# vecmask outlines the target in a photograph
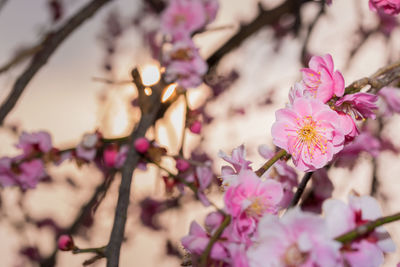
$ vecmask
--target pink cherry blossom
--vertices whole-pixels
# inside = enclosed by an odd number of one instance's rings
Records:
[[[205,25],[206,21],[206,13],[203,4],[201,0],[171,0],[168,6],[163,12],[161,16],[161,29],[164,34],[170,35],[176,40],[181,39],[185,37],[189,37],[194,31],[201,29]]]
[[[209,207],[210,203],[206,196],[205,197],[204,191],[211,183],[213,176],[214,178],[213,173],[210,167],[206,166],[200,166],[196,167],[195,172],[198,184],[198,190],[197,195],[202,203],[204,203],[202,204]]]
[[[296,208],[290,210],[281,218],[267,214],[261,219],[258,225],[258,234],[254,241],[253,245],[249,248],[247,254],[250,267],[281,266],[287,266],[310,267],[314,266],[335,267],[339,266],[340,260],[339,250],[340,244],[329,237],[325,224],[323,219],[314,214],[303,212]]]
[[[400,13],[400,0],[370,0],[369,2],[369,6],[372,11],[381,10],[387,14],[391,15],[395,15]]]
[[[388,87],[383,87],[378,93],[379,96],[383,99],[385,104],[384,111],[384,115],[386,116],[390,116],[394,114],[395,113],[400,113],[400,88]]]
[[[369,118],[375,119],[376,117],[374,111],[378,109],[376,102],[379,98],[377,96],[372,94],[359,92],[360,93],[350,94],[346,95],[336,101],[335,105],[337,110],[339,110],[347,114],[352,115],[355,119],[359,120]]]
[[[303,78],[302,82],[305,87],[305,94],[311,97],[316,98],[320,100],[325,103],[331,99],[334,95],[338,96],[342,96],[344,93],[344,80],[342,74],[338,71],[334,71],[334,64],[331,55],[327,54],[323,56],[313,56],[309,62],[309,68],[304,68],[300,71],[303,73]]]
[[[203,81],[202,77],[206,74],[208,67],[204,60],[200,55],[192,40],[190,39],[183,39],[173,44],[173,46],[170,51],[168,51],[164,54],[163,63],[166,69],[165,73],[165,77],[166,81],[171,82],[176,82],[180,85],[185,88],[191,88],[199,86]]]
[[[272,135],[274,144],[279,147],[286,150],[292,157],[294,163],[298,169],[306,172],[315,170],[323,167],[332,159],[333,155],[337,153],[343,148],[344,140],[344,135],[341,128],[339,115],[328,106],[316,99],[298,98],[293,102],[292,107],[281,109],[276,112],[276,121],[272,126]]]
[[[192,254],[201,255],[204,251],[209,242],[209,235],[204,230],[197,222],[193,221],[190,227],[189,234],[181,239],[181,242],[184,248]],[[220,242],[216,242],[213,246],[210,254],[211,258],[223,260],[227,257],[227,253],[224,247]]]
[[[235,229],[239,236],[243,236],[244,239],[254,232],[258,221],[265,213],[276,214],[278,210],[278,205],[281,201],[283,196],[282,184],[271,179],[263,181],[253,172],[249,170],[241,170],[238,176],[238,184],[234,186],[229,186],[224,196],[224,200],[227,212],[234,218]]]
[[[49,133],[43,131],[39,131],[41,132],[29,133],[23,132],[19,139],[19,143],[15,146],[23,150],[23,155],[25,156],[29,156],[33,153],[37,152],[41,152],[45,153],[49,152],[52,148],[52,146],[51,137]]]
[[[348,205],[341,201],[332,199],[327,200],[323,205],[323,209],[325,216],[329,234],[333,238],[345,233],[372,220],[382,217],[382,214],[379,205],[374,198],[367,196],[360,197],[350,196]],[[389,235],[383,227],[377,227],[374,231],[364,238],[353,241],[349,249],[345,248],[341,250],[344,257],[345,262],[347,262],[352,266],[380,266],[383,262],[383,252],[392,252],[395,250],[395,246]],[[359,251],[360,247],[364,250]]]
[[[150,148],[150,144],[148,140],[144,137],[139,137],[141,138],[137,138],[134,142],[134,146],[135,150],[142,154],[146,153],[149,148]]]
[[[283,188],[283,197],[281,203],[278,205],[286,209],[294,195],[293,190],[298,184],[296,171],[291,167],[283,160],[278,160],[273,166],[268,169],[268,171],[263,174],[262,178],[268,178],[273,179],[281,183]],[[271,159],[275,153],[269,149],[267,145],[260,145],[258,149],[259,154],[267,160]]]
[[[336,113],[339,115],[341,128],[345,137],[345,144],[346,144],[354,140],[355,137],[359,135],[359,133],[360,133],[355,121],[352,116],[346,113],[339,111]]]

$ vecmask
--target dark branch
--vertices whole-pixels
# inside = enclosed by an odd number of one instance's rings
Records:
[[[133,79],[139,92],[139,103],[142,113],[140,121],[135,130],[132,131],[129,144],[130,146],[129,152],[126,160],[122,168],[122,178],[120,186],[118,199],[113,226],[109,242],[106,249],[107,267],[117,267],[119,264],[120,250],[124,235],[125,226],[127,218],[127,210],[129,205],[130,195],[130,190],[133,172],[140,159],[141,155],[136,152],[133,148],[133,140],[144,136],[146,132],[156,121],[160,116],[160,110],[162,109],[161,96],[162,91],[166,85],[161,81],[152,88],[152,93],[149,97],[144,94],[144,87],[139,72],[135,68],[132,72]]]
[[[16,81],[10,93],[6,99],[2,104],[0,108],[0,125],[2,125],[6,117],[16,104],[19,98],[28,84],[34,76],[47,62],[50,57],[65,39],[84,22],[98,11],[102,7],[112,0],[94,0],[85,6],[71,18],[58,30],[48,35],[43,42],[41,48],[32,59],[29,65]]]
[[[291,202],[288,208],[288,209],[292,208],[296,206],[300,200],[303,193],[306,187],[309,180],[311,179],[313,172],[307,172],[303,177]]]
[[[265,10],[259,5],[259,13],[257,17],[252,21],[250,23],[241,25],[237,33],[234,35],[227,41],[208,58],[207,62],[210,67],[209,71],[217,66],[219,62],[224,56],[238,47],[249,37],[260,30],[264,27],[268,25],[272,25],[276,23],[280,20],[282,16],[290,13],[296,15],[298,10],[303,3],[309,2],[312,0],[287,0],[279,6],[273,9],[269,10]]]

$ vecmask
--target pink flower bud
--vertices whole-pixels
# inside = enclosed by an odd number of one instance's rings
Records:
[[[200,134],[202,128],[202,124],[201,122],[197,120],[198,121],[193,122],[193,124],[189,127],[191,128],[189,128],[192,133],[196,134]]]
[[[67,235],[63,234],[65,235],[61,235],[58,240],[58,248],[63,251],[68,251],[72,250],[75,246],[73,240],[71,236]]]
[[[147,153],[145,152],[149,149],[150,145],[149,141],[144,137],[142,137],[137,139],[136,139],[134,143],[134,146],[137,152],[138,151],[140,153]]]
[[[107,167],[114,167],[118,153],[117,149],[114,147],[109,147],[104,150],[103,155],[104,162]]]
[[[183,172],[187,170],[190,166],[189,162],[183,159],[177,159],[176,162],[176,168],[177,168],[179,172]]]

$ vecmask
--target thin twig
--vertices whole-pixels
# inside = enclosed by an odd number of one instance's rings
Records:
[[[303,193],[308,183],[312,176],[313,172],[307,172],[303,177],[299,185],[291,202],[288,208],[288,209],[292,208],[296,206],[300,200]]]
[[[65,39],[84,22],[91,17],[107,3],[112,0],[92,0],[72,17],[58,30],[48,35],[45,39],[41,47],[40,51],[38,51],[32,59],[29,65],[15,82],[10,93],[0,107],[0,125],[2,125],[6,117],[16,104],[26,87],[34,76],[47,62],[50,57]]]
[[[389,216],[383,217],[367,223],[356,228],[355,229],[337,237],[336,240],[342,243],[349,243],[361,237],[365,236],[370,233],[376,228],[385,224],[396,221],[400,220],[400,212]]]
[[[287,155],[287,152],[283,149],[281,149],[269,160],[255,172],[260,178],[274,163]]]
[[[207,264],[209,256],[212,250],[213,245],[216,243],[221,236],[226,227],[230,224],[231,220],[231,216],[229,215],[225,215],[225,217],[223,221],[214,234],[210,239],[208,244],[200,258],[200,267],[205,267],[209,266]]]

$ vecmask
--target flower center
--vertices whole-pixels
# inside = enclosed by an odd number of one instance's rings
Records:
[[[246,212],[247,215],[251,217],[260,217],[264,214],[266,209],[267,209],[267,205],[264,203],[263,203],[262,199],[259,198],[261,197],[257,197],[253,199],[251,205],[247,207]]]
[[[308,253],[301,252],[297,245],[298,244],[293,244],[287,248],[285,253],[284,256],[283,260],[286,265],[284,266],[289,267],[295,267],[300,266],[305,263],[308,257]]]
[[[303,118],[302,126],[297,131],[297,139],[294,148],[298,155],[303,151],[304,146],[306,146],[305,154],[312,158],[316,150],[320,150],[322,154],[325,154],[327,149],[327,140],[320,134],[319,129],[319,125],[313,120],[311,116],[307,116]]]
[[[174,26],[179,26],[181,24],[185,23],[186,19],[186,17],[185,16],[181,14],[178,14],[174,16],[174,18],[173,22]]]

